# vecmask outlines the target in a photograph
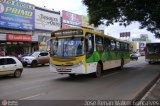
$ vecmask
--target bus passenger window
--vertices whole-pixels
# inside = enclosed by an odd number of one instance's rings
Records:
[[[96,36],[96,40],[95,38],[96,44],[96,50],[99,51],[103,51],[103,37],[99,36]]]
[[[111,51],[115,51],[116,49],[116,44],[114,40],[111,40]]]
[[[86,52],[92,53],[94,51],[93,42],[93,38],[92,34],[88,33],[87,33],[85,41],[86,43]]]
[[[86,33],[85,42],[86,53],[86,57],[89,58],[92,54],[94,51],[94,38],[93,34],[89,33]]]
[[[110,46],[111,48],[110,44],[110,40],[108,38],[104,38],[104,47],[106,51],[110,51]]]
[[[120,42],[117,41],[116,43],[116,47],[117,51],[120,51]]]

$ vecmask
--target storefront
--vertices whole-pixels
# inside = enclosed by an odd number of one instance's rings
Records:
[[[1,39],[0,43],[0,47],[2,51],[2,48],[5,53],[5,55],[14,56],[18,56],[19,54],[23,55],[24,54],[29,54],[38,49],[38,42],[34,42],[32,41],[32,37],[31,35],[17,34],[4,34],[3,37],[5,36],[5,40],[2,41]]]
[[[38,40],[39,47],[38,45],[39,50],[45,50],[49,51],[49,41],[51,34],[51,32],[55,30],[59,30],[61,27],[61,19],[60,12],[58,12],[51,10],[46,9],[38,7],[35,7],[35,26],[34,24],[35,28],[33,34],[34,38],[35,37],[37,36]]]
[[[34,5],[18,1],[13,0],[9,0],[9,2],[7,2],[4,0],[2,0],[1,3],[1,9],[0,14],[0,51],[4,51],[0,53],[2,54],[4,52],[5,55],[9,55],[16,56],[19,54],[31,53],[36,49],[37,49],[38,42],[34,42],[33,43],[32,38],[34,27],[34,21],[35,11],[35,7]],[[25,14],[20,14],[23,12]],[[18,12],[15,11],[20,11]],[[1,39],[2,38],[4,39]]]

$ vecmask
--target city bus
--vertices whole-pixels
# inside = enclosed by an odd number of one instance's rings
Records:
[[[68,29],[63,29],[55,31],[51,33],[50,48],[50,72],[53,72],[61,74],[70,74],[68,75],[73,76],[76,74],[88,74],[92,73],[95,77],[100,77],[101,75],[102,70],[105,70],[117,67],[121,68],[130,61],[130,55],[129,57],[130,51],[129,42],[121,41],[117,39],[110,36],[99,33],[89,29],[83,28],[72,28]]]
[[[160,62],[160,43],[148,43],[146,44],[145,53],[146,51],[145,56],[145,60],[150,64],[154,63],[155,62]]]

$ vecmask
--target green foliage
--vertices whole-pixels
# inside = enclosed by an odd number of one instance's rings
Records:
[[[101,24],[104,24],[108,26],[113,23],[118,22],[122,25],[126,26],[130,24],[134,21],[138,21],[141,24],[140,29],[146,28],[149,31],[155,34],[155,37],[160,38],[160,0],[83,0],[83,2],[88,8],[88,12],[90,20],[90,24],[95,24],[93,25],[97,26]]]

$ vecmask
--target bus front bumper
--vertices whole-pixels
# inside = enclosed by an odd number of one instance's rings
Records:
[[[82,64],[75,65],[71,66],[58,66],[51,64],[50,65],[50,72],[52,72],[62,74],[87,74],[85,70],[85,66]]]

